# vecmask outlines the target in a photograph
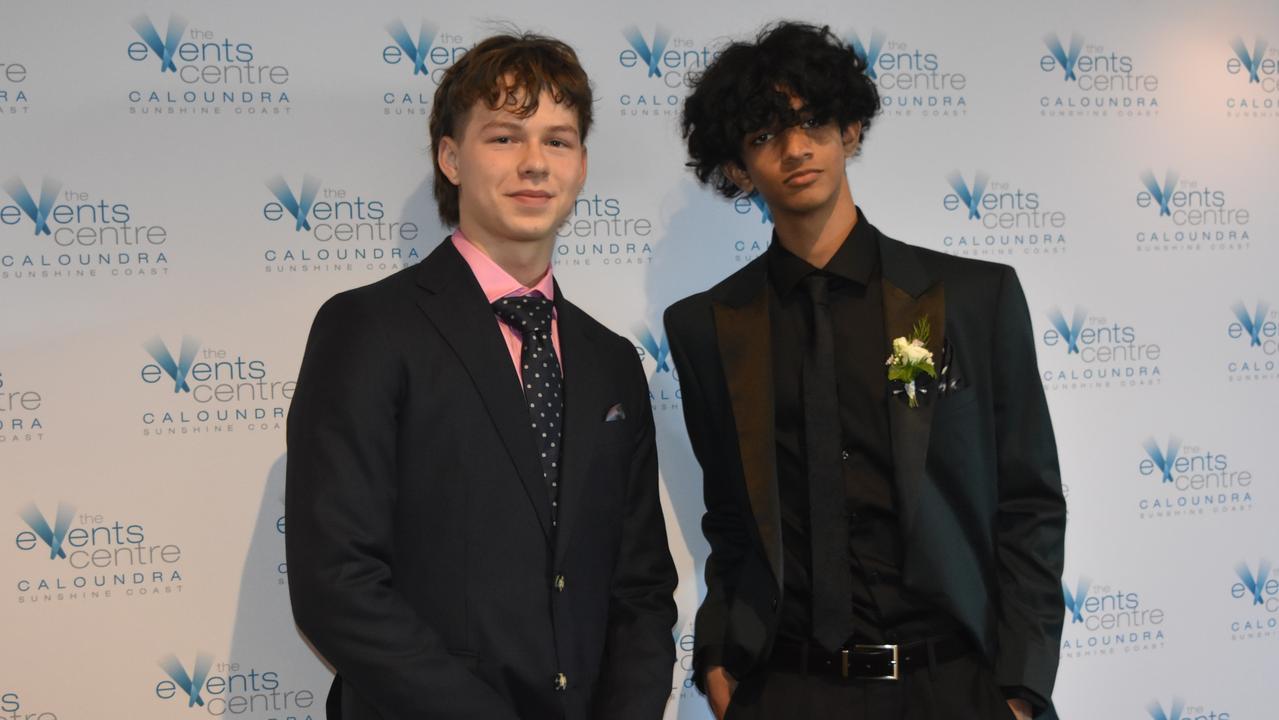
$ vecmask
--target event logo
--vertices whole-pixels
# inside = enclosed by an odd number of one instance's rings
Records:
[[[1243,561],[1235,565],[1234,572],[1235,577],[1230,586],[1230,597],[1237,602],[1232,606],[1235,612],[1230,621],[1231,639],[1236,641],[1269,638],[1279,635],[1279,575],[1275,574],[1269,560],[1262,558],[1254,568]]]
[[[1155,651],[1163,648],[1166,641],[1164,625],[1166,618],[1164,609],[1151,604],[1148,597],[1139,592],[1121,590],[1110,585],[1096,584],[1086,577],[1079,577],[1074,588],[1064,582],[1062,586],[1067,615],[1062,636],[1061,657],[1074,658]]]
[[[181,592],[183,580],[179,564],[182,558],[182,547],[171,543],[158,544],[151,540],[143,522],[110,520],[103,514],[78,512],[69,503],[59,502],[55,513],[48,517],[32,502],[17,513],[24,524],[14,537],[14,545],[20,556],[31,560],[20,560],[15,584],[18,604],[101,599],[115,596],[138,597]]]
[[[656,26],[650,39],[634,24],[623,29],[621,34],[626,43],[617,58],[618,65],[628,71],[628,78],[615,98],[622,117],[672,117],[677,116],[691,76],[702,71],[719,56],[719,51],[685,36],[673,35],[661,25]]]
[[[650,398],[654,412],[673,410],[681,409],[682,394],[680,389],[678,375],[673,364],[670,360],[670,350],[667,338],[663,333],[653,334],[646,323],[640,322],[633,327],[633,334],[639,343],[634,346],[641,361],[646,368],[652,367],[650,379]]]
[[[457,62],[470,48],[462,35],[451,32],[440,32],[434,24],[424,18],[420,23],[416,36],[412,35],[400,19],[394,19],[385,26],[392,41],[381,49],[381,58],[383,63],[400,69],[396,78],[412,80],[413,84],[383,91],[380,104],[384,116],[427,116],[435,90],[447,69]],[[412,70],[408,77],[403,72],[407,70]]]
[[[1149,169],[1140,174],[1143,190],[1137,193],[1135,200],[1137,207],[1147,212],[1145,218],[1155,217],[1154,226],[1136,233],[1137,251],[1151,252],[1247,249],[1252,244],[1249,229],[1251,214],[1249,209],[1234,204],[1226,192],[1199,181],[1182,179],[1177,171],[1169,169],[1161,183]]]
[[[1246,83],[1233,80],[1225,104],[1227,117],[1276,117],[1279,113],[1279,48],[1271,47],[1266,39],[1256,36],[1250,48],[1241,37],[1236,37],[1231,44],[1232,55],[1227,55],[1225,66],[1227,74],[1234,78],[1246,78]]]
[[[12,720],[16,719],[27,720],[58,720],[57,714],[49,710],[35,709],[24,703],[23,699],[18,692],[2,692],[0,696],[0,713],[0,720]]]
[[[1174,435],[1162,446],[1152,438],[1148,438],[1141,444],[1145,454],[1136,462],[1141,492],[1135,504],[1140,519],[1196,516],[1252,510],[1254,503],[1254,476],[1250,469],[1240,467],[1227,453],[1194,445],[1185,445]]]
[[[164,225],[138,223],[130,203],[118,200],[96,197],[91,193],[65,187],[57,180],[44,178],[37,196],[33,196],[21,178],[15,176],[4,182],[2,187],[12,203],[0,205],[0,229],[21,239],[14,250],[0,253],[0,278],[65,279],[108,277],[133,278],[167,275],[169,267],[167,248],[169,233]]]
[[[744,236],[754,239],[742,239],[743,235],[732,233],[727,234],[731,239],[735,263],[742,264],[752,261],[766,250],[770,241],[770,235],[759,232],[757,228],[752,227],[744,230]],[[772,213],[762,195],[756,190],[748,194],[734,198],[730,206],[739,218],[758,217],[758,223],[762,225],[771,225],[773,221]]]
[[[41,417],[44,401],[43,395],[37,390],[26,388],[16,388],[8,386],[3,372],[0,370],[0,445],[42,441],[45,436],[45,426]]]
[[[1069,319],[1056,306],[1046,314],[1051,326],[1042,333],[1040,341],[1044,349],[1039,358],[1042,380],[1046,390],[1077,390],[1156,385],[1163,379],[1160,364],[1162,345],[1147,340],[1135,325],[1111,321],[1107,316],[1091,315],[1082,307],[1076,307]]]
[[[651,263],[653,250],[651,242],[654,230],[652,218],[633,210],[634,202],[616,195],[604,195],[596,192],[589,196],[583,195],[575,200],[572,213],[558,230],[553,257],[555,267],[610,267],[644,265]]]
[[[240,714],[250,711],[269,713],[272,718],[290,717],[294,720],[311,720],[310,709],[314,704],[315,694],[312,690],[286,686],[281,679],[282,673],[276,670],[265,670],[253,665],[244,668],[242,662],[216,662],[211,654],[198,651],[189,670],[177,656],[172,654],[162,657],[158,663],[165,676],[154,685],[155,697],[163,701],[172,701],[188,709],[199,709],[211,715]]]
[[[1048,207],[1041,200],[1041,192],[1006,181],[992,181],[984,171],[976,172],[970,185],[957,169],[947,176],[946,180],[952,191],[942,196],[942,207],[954,221],[963,218],[963,229],[943,236],[940,244],[944,252],[965,256],[1011,255],[1053,255],[1065,252],[1067,245],[1066,226],[1068,217],[1064,211]]]
[[[28,70],[25,64],[12,62],[0,62],[0,115],[8,115],[25,114],[29,112],[29,98],[24,84],[27,80]]]
[[[1229,712],[1203,706],[1189,705],[1179,698],[1174,698],[1170,703],[1166,712],[1161,702],[1157,700],[1153,700],[1147,705],[1146,710],[1152,720],[1230,720],[1231,716]]]
[[[885,115],[911,117],[959,117],[968,114],[968,99],[964,93],[968,80],[965,73],[951,71],[949,67],[943,67],[939,53],[922,49],[903,40],[887,40],[886,33],[873,29],[867,45],[854,30],[848,33],[847,42],[854,52],[867,65],[867,74],[875,81],[880,90],[882,111]]]
[[[184,19],[171,15],[163,36],[148,16],[140,15],[130,22],[136,37],[126,45],[126,58],[137,65],[158,68],[160,85],[131,88],[127,94],[129,113],[137,115],[193,116],[232,113],[239,115],[288,115],[292,110],[287,88],[291,73],[286,65],[262,63],[259,58],[259,49],[251,42],[202,28],[190,27]]]
[[[282,561],[276,564],[277,579],[277,583],[282,586],[287,586],[287,561]],[[286,516],[282,514],[276,518],[274,525],[275,531],[280,537],[282,542],[286,534]]]
[[[139,377],[144,385],[164,388],[164,400],[146,408],[141,414],[141,434],[148,437],[166,437],[207,433],[230,433],[240,429],[251,431],[280,431],[296,384],[293,379],[276,379],[265,359],[219,348],[202,347],[198,340],[184,336],[175,353],[157,336],[142,344],[152,362],[141,365]]]
[[[1231,357],[1226,363],[1228,381],[1235,382],[1279,379],[1279,309],[1273,309],[1267,301],[1258,300],[1251,310],[1241,301],[1237,301],[1230,307],[1232,320],[1226,324],[1226,335],[1230,341]]]
[[[282,176],[276,175],[265,182],[274,199],[262,205],[262,218],[273,228],[290,228],[292,233],[276,233],[288,244],[274,244],[263,251],[264,271],[270,273],[375,271],[397,270],[420,259],[418,247],[405,245],[418,240],[419,230],[417,223],[406,221],[387,221],[387,202],[339,187],[323,186],[318,178],[307,174],[295,193]],[[303,235],[307,240],[299,245],[294,233]]]
[[[1158,115],[1160,79],[1156,74],[1138,72],[1139,64],[1133,56],[1097,43],[1086,43],[1080,35],[1073,33],[1065,46],[1056,33],[1049,33],[1042,38],[1048,52],[1039,58],[1039,68],[1045,80],[1045,89],[1038,98],[1041,115],[1047,117],[1150,117]]]

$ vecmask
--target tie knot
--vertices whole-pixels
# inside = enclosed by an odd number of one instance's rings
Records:
[[[829,288],[828,277],[824,272],[813,272],[801,279],[801,283],[807,292],[813,305],[828,305]]]
[[[549,334],[553,308],[553,301],[539,295],[522,296],[500,298],[491,305],[499,318],[526,337],[532,336],[543,338]]]

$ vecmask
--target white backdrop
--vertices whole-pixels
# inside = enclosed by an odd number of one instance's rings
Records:
[[[0,498],[12,542],[0,554],[5,599],[0,714],[20,718],[320,717],[330,675],[296,633],[288,609],[283,546],[284,419],[310,318],[324,298],[417,261],[445,235],[434,215],[425,125],[435,77],[500,19],[562,37],[577,48],[598,92],[587,187],[557,249],[555,273],[569,297],[636,344],[651,378],[671,546],[680,572],[679,660],[667,717],[708,718],[703,700],[687,685],[693,614],[703,589],[700,479],[683,431],[678,380],[669,369],[659,316],[666,305],[719,279],[762,251],[771,227],[751,202],[726,203],[696,185],[686,170],[676,122],[685,83],[728,37],[743,37],[780,13],[827,24],[870,54],[886,103],[850,173],[856,200],[886,233],[921,246],[1015,265],[1028,295],[1069,498],[1066,629],[1056,700],[1065,718],[1272,719],[1279,636],[1279,489],[1273,443],[1279,395],[1276,175],[1279,6],[1272,2],[907,2],[861,8],[799,0],[779,9],[757,2],[558,3],[521,8],[486,0],[455,6],[402,3],[111,2],[7,3],[0,10]],[[310,185],[317,193],[303,229],[285,205]],[[413,55],[424,33],[432,46],[415,76]],[[653,73],[641,57],[664,39]]]

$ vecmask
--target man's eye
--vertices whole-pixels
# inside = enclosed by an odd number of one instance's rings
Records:
[[[773,137],[773,133],[765,132],[766,133],[761,133],[753,137],[750,142],[753,145],[757,146],[765,144]]]
[[[801,127],[804,129],[813,129],[821,126],[819,122],[818,122],[816,118],[808,118],[801,123]]]
[[[496,136],[491,139],[490,142],[501,144],[507,144],[511,142],[511,138],[508,136]]]

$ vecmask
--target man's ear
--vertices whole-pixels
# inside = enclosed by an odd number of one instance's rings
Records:
[[[721,170],[726,177],[732,182],[745,194],[750,194],[754,189],[754,185],[745,169],[734,161],[729,161],[721,166]]]
[[[859,149],[862,129],[862,123],[858,121],[845,126],[842,131],[841,136],[845,157],[848,158],[855,156]]]
[[[442,137],[437,150],[437,162],[441,171],[450,182],[456,186],[460,186],[460,172],[458,158],[458,147],[456,142],[451,136]]]

